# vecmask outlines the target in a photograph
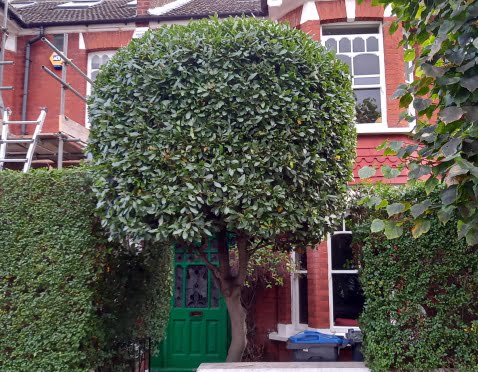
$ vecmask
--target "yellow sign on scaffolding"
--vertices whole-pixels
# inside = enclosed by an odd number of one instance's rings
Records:
[[[63,59],[55,52],[53,52],[49,58],[50,61],[55,70],[61,70],[62,68],[63,63]]]

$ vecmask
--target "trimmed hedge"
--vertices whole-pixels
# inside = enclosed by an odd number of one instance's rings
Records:
[[[148,336],[159,340],[169,315],[171,249],[157,250],[155,255],[133,249],[122,249],[119,245],[108,243],[94,215],[95,199],[90,189],[91,183],[89,175],[85,169],[78,168],[64,171],[33,171],[27,174],[9,171],[0,172],[0,364],[5,371],[86,371],[90,369],[115,365],[114,371],[122,370],[129,361],[121,355],[130,340]]]
[[[415,240],[411,235],[409,227],[405,226],[404,233],[399,239],[387,240],[380,234],[370,234],[370,224],[373,219],[386,217],[372,208],[365,212],[366,220],[356,226],[355,238],[363,247],[363,267],[360,276],[366,299],[366,306],[361,318],[361,327],[364,333],[364,350],[367,363],[372,370],[385,370],[396,369],[405,370],[447,368],[458,368],[462,370],[476,370],[478,365],[478,258],[477,247],[469,247],[463,239],[457,239],[456,220],[443,225],[431,214],[427,216],[432,226],[428,233]],[[383,187],[381,191],[374,188],[373,195],[385,194],[389,201],[406,201],[413,202],[424,199],[424,188],[420,185],[413,188],[398,188]],[[437,205],[439,201],[439,190],[431,198]],[[355,210],[355,216],[364,215]]]

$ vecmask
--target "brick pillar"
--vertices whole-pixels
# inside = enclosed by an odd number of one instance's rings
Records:
[[[329,299],[328,276],[328,258],[327,241],[322,241],[315,249],[307,251],[308,304],[309,318],[309,327],[314,328],[330,328],[329,315]]]
[[[399,122],[399,117],[402,110],[399,106],[399,100],[390,98],[397,88],[399,84],[403,84],[405,81],[405,66],[402,62],[404,57],[404,51],[403,47],[398,45],[402,38],[402,31],[401,27],[392,35],[389,34],[389,29],[392,22],[396,18],[390,17],[386,17],[384,20],[383,34],[384,56],[386,88],[387,106],[387,119],[389,127],[399,127],[408,126],[408,122],[404,121]]]

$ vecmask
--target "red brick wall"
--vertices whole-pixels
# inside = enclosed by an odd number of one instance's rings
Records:
[[[329,328],[329,303],[328,280],[328,257],[327,242],[323,241],[316,248],[307,251],[308,304],[309,314],[309,327],[314,328]]]
[[[292,27],[294,28],[299,26],[302,12],[302,6],[301,6],[288,13],[281,18],[280,17],[279,22],[282,22],[287,23]]]

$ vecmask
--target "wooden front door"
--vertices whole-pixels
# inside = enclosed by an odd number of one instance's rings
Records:
[[[228,316],[226,306],[215,283],[212,279],[211,274],[207,268],[196,256],[177,247],[175,254],[174,274],[175,278],[171,313],[165,339],[161,345],[159,355],[152,360],[151,371],[173,372],[194,371],[201,363],[210,362],[225,362],[228,346]],[[214,241],[211,241],[207,254],[210,262],[217,263],[217,250],[214,246]]]

